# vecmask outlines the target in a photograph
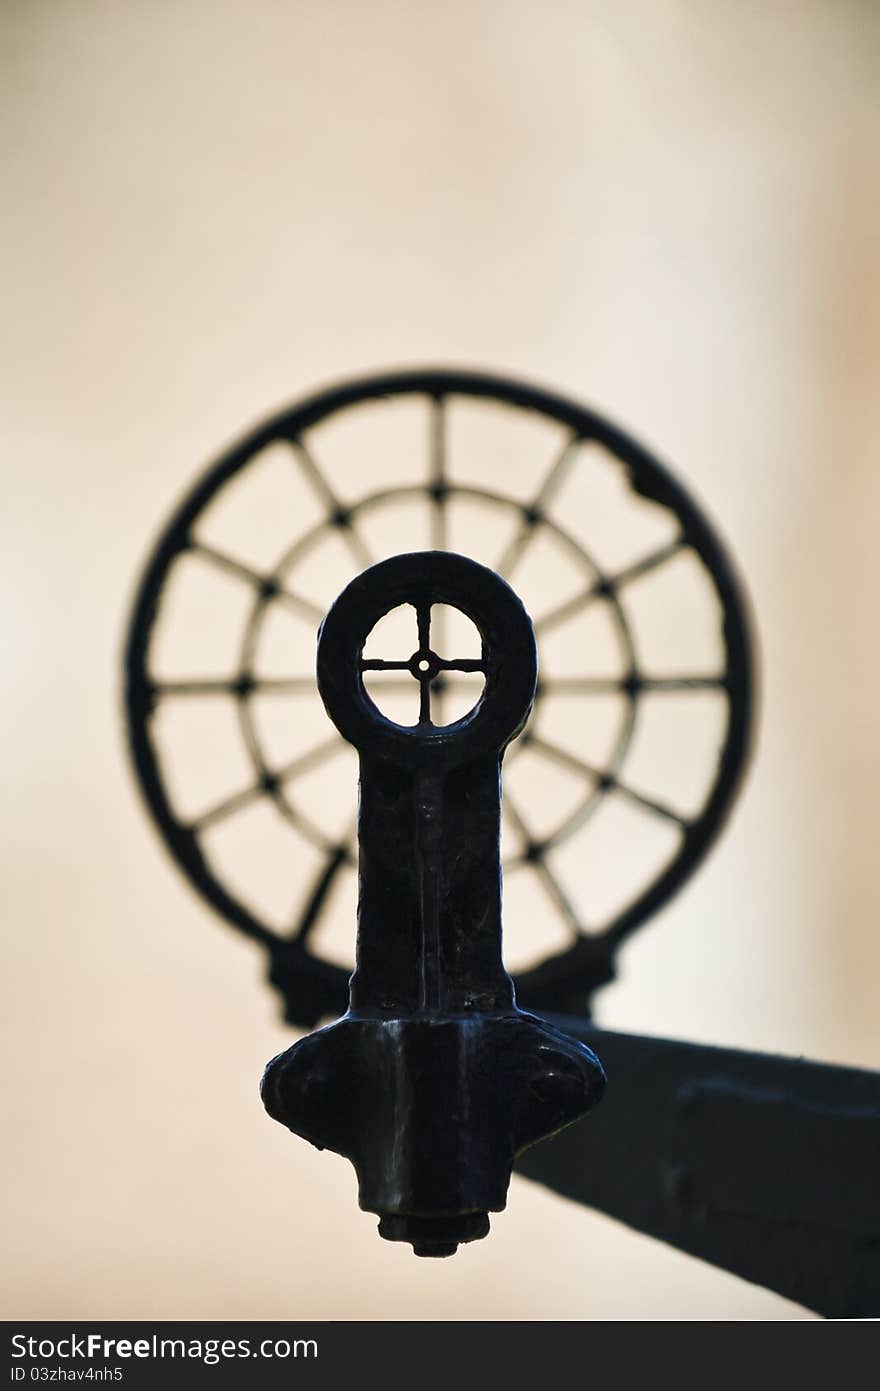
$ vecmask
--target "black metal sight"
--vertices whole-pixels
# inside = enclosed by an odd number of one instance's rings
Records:
[[[489,1232],[489,1212],[503,1210],[515,1155],[585,1114],[601,1097],[605,1074],[591,1049],[519,1007],[501,955],[500,772],[504,749],[525,725],[534,697],[538,664],[531,621],[511,588],[493,572],[459,555],[438,551],[396,557],[365,570],[344,590],[323,621],[318,642],[318,685],[329,715],[360,756],[359,861],[360,894],[356,969],[350,984],[350,1009],[338,1022],[306,1037],[268,1064],[261,1087],[268,1113],[306,1140],[349,1157],[358,1173],[361,1207],[379,1214],[382,1237],[411,1243],[417,1255],[444,1256]],[[420,686],[419,719],[413,727],[396,724],[383,716],[364,689],[363,672],[378,669],[409,671]],[[486,687],[474,709],[452,725],[431,723],[430,683],[449,670],[482,672]],[[413,605],[418,621],[418,649],[398,660],[364,660],[364,644],[380,617],[402,604]],[[481,659],[446,659],[431,648],[431,607],[449,604],[467,615],[482,635]]]

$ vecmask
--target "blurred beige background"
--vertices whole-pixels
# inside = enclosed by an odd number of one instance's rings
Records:
[[[426,361],[486,367],[554,385],[610,414],[668,459],[717,521],[749,582],[763,653],[763,709],[757,760],[729,831],[694,882],[625,953],[622,979],[601,999],[601,1021],[615,1026],[880,1067],[876,839],[880,744],[876,730],[878,556],[878,10],[869,0],[753,4],[623,0],[619,3],[293,3],[4,0],[1,91],[5,181],[5,705],[6,1155],[3,1315],[53,1318],[786,1318],[806,1316],[794,1306],[516,1180],[490,1240],[434,1264],[378,1240],[345,1161],[310,1149],[264,1118],[256,1087],[264,1061],[289,1042],[254,950],[217,922],[172,869],[144,815],[125,760],[118,669],[127,610],[150,542],[186,484],[221,445],[276,406],[347,374]]]

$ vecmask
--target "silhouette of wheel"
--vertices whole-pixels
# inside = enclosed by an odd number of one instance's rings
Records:
[[[331,797],[323,772],[344,745],[330,725],[294,757],[279,758],[265,734],[259,710],[287,701],[288,726],[304,726],[298,703],[315,699],[314,637],[330,601],[359,570],[391,554],[421,549],[456,550],[489,565],[520,593],[535,623],[540,677],[532,720],[505,756],[505,934],[518,934],[517,995],[526,1008],[583,1009],[594,989],[612,978],[615,948],[671,898],[703,858],[724,823],[747,759],[752,709],[751,657],[744,599],[722,544],[688,493],[648,452],[609,422],[575,403],[519,382],[464,372],[425,370],[368,378],[326,391],[274,416],[219,458],[179,507],[152,553],[134,605],[126,651],[128,733],[133,759],[148,806],[171,853],[194,887],[230,924],[266,946],[289,1021],[307,1026],[344,1009],[350,968],[324,951],[321,932],[335,894],[356,872],[355,779]],[[409,665],[417,634],[403,636],[407,615],[396,616],[400,659],[390,667],[378,647],[363,649],[371,697],[397,723],[454,721],[479,698],[478,650],[460,652],[461,615],[435,605],[431,647],[443,659],[458,657],[417,674]],[[161,723],[171,709],[218,707],[233,713],[250,770],[237,785],[193,811],[178,794],[175,754],[163,745]],[[165,628],[175,623],[175,588],[181,568],[197,566],[238,586],[229,656],[209,674],[162,662]],[[290,910],[271,921],[243,874],[230,875],[211,836],[258,805],[271,807],[290,836]],[[262,483],[265,521],[251,519],[247,545],[221,544],[251,505],[245,491],[269,457],[296,490],[286,504]],[[282,613],[305,634],[300,667],[268,671],[260,656],[269,630]],[[184,645],[227,615],[217,600],[184,632]],[[331,828],[315,810],[329,798],[345,823]],[[356,437],[368,417],[382,425],[370,448]],[[403,416],[408,436],[389,434],[389,421]],[[297,863],[308,860],[309,881],[296,887]],[[663,839],[641,854],[641,836]],[[688,788],[668,791],[684,769]]]

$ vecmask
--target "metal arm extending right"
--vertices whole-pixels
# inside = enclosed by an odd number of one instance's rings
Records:
[[[573,1200],[607,1213],[636,1229],[830,1317],[880,1317],[880,1073],[730,1049],[616,1033],[588,1026],[582,1019],[550,1016],[555,1024],[597,1049],[609,1076],[608,1094],[587,1127],[579,1124],[523,1155],[517,1165],[518,1172]]]

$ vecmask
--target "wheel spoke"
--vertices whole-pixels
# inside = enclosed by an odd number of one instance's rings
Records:
[[[625,677],[603,677],[589,678],[567,677],[542,677],[539,681],[539,690],[542,695],[617,694],[622,694],[630,691],[632,680]]]
[[[690,829],[691,821],[666,804],[637,791],[629,785],[613,779],[610,786],[620,794],[638,805],[644,810],[654,816],[671,822],[686,832]]]
[[[727,690],[729,680],[723,675],[683,675],[681,676],[651,677],[643,677],[641,683],[642,689],[648,692],[671,692],[692,690],[713,689]]]
[[[588,934],[572,901],[551,869],[544,858],[540,858],[533,863],[538,877],[551,901],[556,907],[566,924],[576,937],[582,937]]]
[[[325,616],[325,611],[322,607],[303,597],[279,586],[274,589],[273,594],[278,600],[294,608],[299,613],[320,624]]]
[[[308,447],[299,435],[289,440],[297,456],[302,472],[308,480],[321,503],[331,515],[340,509],[342,505],[338,496]]]
[[[345,744],[339,735],[333,735],[321,742],[280,768],[272,775],[275,781],[284,782],[319,765],[344,748]]]
[[[640,805],[643,809],[660,818],[671,821],[684,830],[688,829],[689,821],[669,806],[637,791],[623,782],[615,775],[589,764],[555,744],[527,731],[524,737],[527,746],[556,763],[595,781],[604,790],[614,790]]]
[[[357,564],[362,568],[367,568],[374,563],[374,558],[363,539],[360,533],[349,518],[336,523],[344,541]]]
[[[579,435],[573,434],[566,442],[545,476],[535,496],[533,505],[540,508],[545,508],[554,498],[565,480],[575,457],[575,450],[581,441]]]
[[[555,763],[592,781],[600,780],[602,775],[596,768],[590,765],[580,758],[555,744],[548,741],[526,729],[521,737],[521,743]]]
[[[601,576],[582,591],[542,615],[534,624],[536,634],[544,633],[574,617],[595,600],[608,597],[620,589],[666,563],[680,553],[688,544],[682,535],[667,544],[648,554],[624,569],[611,576]]]
[[[245,807],[265,793],[266,789],[262,781],[258,781],[250,786],[224,799],[189,823],[189,831],[201,833],[216,822],[224,819]]]
[[[316,923],[325,904],[335,881],[343,868],[349,861],[348,845],[341,844],[329,851],[325,864],[317,874],[302,910],[292,930],[293,939],[302,942],[306,941]]]
[[[653,677],[637,675],[614,677],[581,678],[575,677],[542,677],[539,684],[541,694],[567,695],[588,694],[633,694],[661,692],[677,692],[695,690],[727,690],[729,680],[723,675],[688,675]]]
[[[530,509],[530,515],[514,535],[492,568],[503,578],[508,579],[521,558],[523,553],[536,532],[538,524],[543,519],[540,514]]]
[[[219,567],[251,584],[263,593],[267,600],[276,598],[291,605],[304,614],[323,622],[324,612],[317,604],[291,591],[284,589],[276,579],[262,574],[230,554],[203,543],[193,541],[190,547],[191,552],[201,556]]]
[[[233,678],[206,679],[196,678],[176,680],[160,680],[152,683],[152,691],[159,697],[178,696],[233,695],[239,697],[253,693],[272,693],[289,694],[312,693],[316,688],[315,678],[310,676],[283,678],[270,678],[250,677],[245,675]]]
[[[256,693],[287,694],[310,693],[316,692],[316,680],[314,676],[305,677],[275,678],[253,678],[250,684],[250,689]]]
[[[525,509],[522,525],[510,541],[493,568],[502,578],[508,578],[520,560],[527,546],[536,533],[539,523],[544,520],[543,512],[564,481],[574,458],[578,437],[574,436],[567,440],[560,454],[555,458],[532,500]]]
[[[235,695],[237,683],[234,679],[193,679],[158,681],[152,683],[152,692],[159,696],[199,696],[219,694],[226,695]]]
[[[448,497],[446,419],[445,398],[438,396],[431,399],[429,453],[429,491],[433,503],[431,515],[431,540],[432,550],[448,550],[448,519],[446,510]]]
[[[201,542],[193,542],[189,550],[258,587],[263,587],[266,578],[260,573],[235,557],[215,547],[207,545]]]
[[[337,734],[310,749],[274,772],[267,772],[256,782],[221,801],[191,822],[188,829],[199,832],[242,809],[261,795],[270,795],[278,784],[319,765],[343,747],[342,741]]]
[[[593,583],[583,591],[543,614],[534,624],[536,637],[556,627],[574,617],[593,602],[603,596],[604,590],[602,583]]]
[[[361,671],[410,670],[410,660],[402,661],[378,659],[361,659]]]
[[[351,513],[335,491],[310,450],[299,436],[290,441],[298,456],[302,471],[312,486],[318,498],[327,510],[330,522],[337,527],[357,564],[364,568],[372,564],[374,559],[352,518]]]
[[[614,575],[608,582],[611,587],[617,589],[641,577],[669,561],[677,555],[688,545],[683,536],[678,536],[671,542],[646,555],[623,570]]]
[[[572,902],[546,861],[542,848],[533,836],[509,792],[505,787],[503,795],[503,803],[513,824],[525,842],[527,849],[519,858],[520,863],[532,866],[551,901],[572,933],[578,937],[586,935],[586,931]]]

